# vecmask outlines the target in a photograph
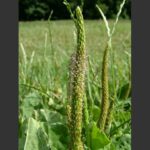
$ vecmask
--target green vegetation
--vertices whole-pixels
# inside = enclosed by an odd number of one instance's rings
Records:
[[[75,33],[76,31],[73,21],[37,21],[33,22],[20,22],[19,25],[19,150],[67,150],[70,145],[71,138],[68,128],[67,114],[68,96],[68,90],[69,66],[71,54],[75,52],[77,44],[76,41],[77,37]],[[97,126],[97,122],[101,113],[102,95],[102,83],[101,79],[102,75],[102,65],[103,53],[105,49],[107,41],[107,35],[105,26],[102,20],[94,20],[96,21],[84,20],[86,40],[85,48],[87,52],[86,57],[88,61],[86,66],[85,88],[86,96],[83,107],[88,109],[89,116],[88,120],[85,116],[87,111],[84,110],[83,115],[84,122],[82,134],[83,135],[82,140],[84,144],[84,149],[99,150],[131,150],[131,129],[130,125],[131,113],[131,98],[130,71],[131,31],[131,25],[129,20],[120,20],[117,25],[116,30],[113,36],[112,40],[113,56],[110,52],[111,63],[108,69],[109,73],[109,89],[110,99],[114,98],[115,103],[112,110],[111,119],[111,125],[108,133],[101,132]],[[109,20],[110,27],[112,27],[114,22],[113,20]],[[86,123],[89,121],[90,124]]]

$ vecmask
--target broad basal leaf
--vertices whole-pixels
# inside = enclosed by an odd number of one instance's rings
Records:
[[[91,127],[90,129],[89,127],[89,133],[91,134],[87,135],[91,137],[88,137],[88,142],[90,142],[90,144],[89,144],[91,149],[94,150],[100,150],[98,149],[103,148],[110,143],[110,141],[106,135],[104,134],[106,133],[101,132],[99,128],[97,127],[95,122],[94,122]]]
[[[49,148],[47,140],[48,140],[46,135],[40,126],[39,122],[38,122],[32,118],[30,118],[28,123],[28,127],[27,132],[26,139],[24,147],[24,150],[50,150],[50,148]]]

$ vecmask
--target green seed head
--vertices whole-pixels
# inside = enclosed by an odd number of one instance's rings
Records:
[[[108,113],[109,105],[109,93],[108,78],[108,59],[109,45],[107,45],[106,49],[104,51],[103,61],[102,68],[102,95],[101,110],[102,110],[101,113],[98,123],[99,128],[103,131],[104,131],[106,123],[106,121]]]
[[[84,22],[82,14],[80,7],[77,7],[75,13],[76,17],[76,21],[75,23],[77,31],[77,49],[73,57],[73,59],[71,59],[70,78],[70,94],[69,94],[71,110],[70,121],[71,127],[72,133],[71,131],[72,150],[83,150],[82,135],[82,127],[83,109],[83,101],[85,93],[84,88],[85,82],[84,84],[85,76],[85,71],[86,59],[85,54],[86,56],[85,47],[85,37]]]

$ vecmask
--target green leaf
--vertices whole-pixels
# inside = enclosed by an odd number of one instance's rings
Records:
[[[51,124],[51,129],[58,135],[59,135],[60,138],[59,139],[62,143],[67,145],[69,141],[68,130],[67,126],[66,126],[60,122],[53,124]]]
[[[48,142],[48,137],[44,131],[43,128],[40,127],[37,132],[38,139],[39,149],[42,150],[50,150],[50,148]]]
[[[101,132],[99,128],[97,127],[95,122],[94,122],[91,129],[91,135],[90,140],[91,138],[91,143],[90,141],[91,146],[90,146],[92,150],[100,150],[98,149],[103,148],[110,143],[110,141],[106,135],[104,134],[106,133]]]
[[[119,98],[119,99],[124,100],[122,99],[126,99],[130,97],[131,97],[131,91],[130,84],[128,83],[126,84],[125,84],[119,89],[117,94]]]
[[[23,108],[22,106],[23,116],[23,117],[28,118],[32,116],[34,109],[32,106],[24,106]]]
[[[21,122],[19,129],[19,150],[23,150],[24,148],[25,141],[26,139],[26,131],[28,124],[27,119],[19,122]]]
[[[24,150],[50,150],[49,146],[48,148],[47,137],[46,135],[40,126],[39,122],[38,122],[32,118],[30,118],[28,124],[27,134],[25,143],[24,148]],[[41,142],[42,140],[42,144]]]
[[[41,101],[40,97],[39,99],[39,94],[36,92],[31,92],[33,93],[29,93],[24,99],[24,102],[28,104],[29,105],[33,106],[37,106]]]
[[[66,150],[66,149],[62,143],[61,143],[60,139],[60,135],[55,133],[51,128],[50,126],[48,129],[48,134],[50,146],[52,150]]]
[[[63,115],[62,115],[56,111],[52,111],[47,109],[40,109],[39,114],[39,119],[40,121],[44,121],[45,123],[45,121],[50,123],[51,124],[59,122],[64,123],[65,123],[65,119]]]
[[[100,113],[100,108],[98,106],[94,105],[93,110],[93,120],[96,121],[99,119]]]
[[[116,148],[114,144],[112,143],[109,144],[103,148],[99,149],[100,150],[116,150]]]
[[[23,117],[28,118],[32,117],[32,115],[34,111],[34,107],[39,105],[41,101],[38,97],[39,95],[38,94],[34,92],[35,93],[30,93],[26,96],[25,97],[23,100],[22,105],[20,107],[22,111]]]
[[[48,138],[48,142],[50,146],[51,149],[54,150],[66,150],[67,148],[67,142],[69,142],[65,140],[67,140],[67,130],[65,126],[61,123],[59,122],[51,124],[47,122],[42,122],[41,121],[40,126],[44,131],[46,133],[47,133]]]

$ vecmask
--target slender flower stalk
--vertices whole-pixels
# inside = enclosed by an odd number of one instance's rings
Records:
[[[69,93],[68,95],[69,99],[68,121],[70,130],[71,138],[71,145],[70,149],[73,150],[84,150],[83,146],[82,137],[82,129],[83,123],[82,125],[83,115],[83,105],[85,102],[84,103],[85,93],[84,87],[85,85],[85,78],[86,60],[85,41],[84,18],[83,20],[83,17],[82,12],[80,8],[81,7],[77,7],[75,11],[75,16],[70,10],[73,20],[74,20],[77,31],[77,49],[75,53],[75,55],[74,53],[71,60],[70,71],[70,79],[68,89]],[[68,9],[70,8],[67,2],[67,7]]]
[[[101,110],[101,114],[98,122],[98,126],[103,132],[105,128],[105,125],[107,117],[109,106],[109,93],[108,78],[108,56],[109,48],[109,44],[108,44],[104,52],[102,67],[102,95]]]
[[[110,102],[110,103],[107,116],[105,125],[105,129],[104,129],[106,133],[109,133],[110,131],[112,118],[113,116],[112,117],[114,106],[114,100],[113,98]]]
[[[113,26],[112,30],[110,29],[109,24],[103,12],[99,6],[97,4],[96,6],[102,16],[103,19],[107,30],[108,40],[108,44],[107,42],[106,49],[105,48],[103,58],[102,71],[102,97],[101,108],[101,112],[100,117],[98,121],[98,126],[102,131],[106,131],[109,126],[110,126],[111,122],[111,118],[114,104],[114,100],[109,101],[109,82],[108,78],[109,74],[108,75],[108,70],[109,64],[108,66],[109,60],[109,54],[110,50],[112,53],[112,44],[111,39],[112,41],[112,35],[113,35],[121,13],[126,0],[123,0],[121,4],[120,3],[120,7],[116,17],[116,19]],[[112,71],[114,72],[112,65]],[[114,73],[112,78],[114,79]],[[113,61],[112,63],[114,63]]]

